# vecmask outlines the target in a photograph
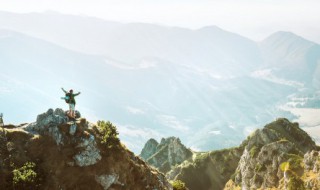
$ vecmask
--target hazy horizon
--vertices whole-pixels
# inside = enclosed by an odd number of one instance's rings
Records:
[[[49,108],[60,107],[67,110],[67,105],[60,98],[63,94],[60,88],[72,89],[83,92],[78,98],[77,110],[90,121],[104,119],[112,121],[118,127],[121,140],[132,150],[137,153],[149,138],[158,139],[169,136],[179,136],[185,144],[195,150],[209,150],[235,146],[254,130],[279,117],[283,117],[299,122],[301,126],[320,130],[320,120],[315,116],[319,114],[320,87],[320,45],[312,42],[320,43],[318,20],[317,1],[282,1],[276,4],[274,0],[260,3],[248,1],[203,1],[199,2],[189,1],[182,3],[165,1],[153,4],[144,0],[134,1],[103,1],[95,0],[90,4],[85,0],[67,2],[46,0],[39,2],[32,0],[27,3],[14,0],[2,3],[0,14],[0,32],[0,112],[4,112],[5,123],[13,121],[32,122],[36,120],[37,115],[44,112]],[[262,42],[257,39],[265,38],[274,32],[278,32]],[[21,15],[14,13],[36,12],[41,13]],[[137,23],[155,23],[158,25],[138,24]],[[202,28],[213,25],[221,28],[212,27]],[[313,138],[320,138],[313,133]],[[87,17],[101,18],[101,20]]]
[[[90,1],[86,0],[76,1],[58,1],[46,0],[41,2],[34,0],[26,2],[22,2],[17,0],[9,1],[0,0],[2,5],[0,11],[4,11],[16,13],[25,13],[55,11],[64,14],[78,15],[99,18],[110,21],[127,23],[138,22],[180,27],[192,29],[197,29],[206,26],[214,25],[228,31],[242,35],[256,41],[260,41],[276,31],[290,31],[307,39],[315,42],[320,43],[320,26],[318,26],[320,19],[320,14],[318,10],[320,2],[313,0],[307,1],[297,0],[291,1],[285,0],[280,2],[278,1],[259,2],[248,0],[237,1],[233,0],[223,1],[212,1],[204,0],[200,2],[191,0],[170,2],[171,1],[163,1],[155,3],[151,3],[145,0],[140,0],[130,1],[126,0],[121,2],[112,0],[104,1],[98,0]]]

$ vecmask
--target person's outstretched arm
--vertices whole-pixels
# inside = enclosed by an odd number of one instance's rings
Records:
[[[68,93],[67,92],[66,90],[63,89],[65,88],[61,88],[64,93]]]
[[[73,95],[76,96],[77,96],[81,93],[79,92],[75,94]]]

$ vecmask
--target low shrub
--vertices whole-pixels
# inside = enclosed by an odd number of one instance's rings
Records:
[[[185,183],[180,180],[176,180],[171,183],[173,187],[173,190],[187,190],[186,185],[185,187]]]
[[[99,132],[100,134],[101,140],[101,144],[107,145],[108,148],[112,148],[112,147],[120,145],[120,141],[118,137],[119,134],[117,130],[116,126],[115,126],[109,121],[98,121],[97,123]]]
[[[36,164],[32,162],[27,162],[21,167],[13,170],[13,187],[16,189],[39,189],[41,184],[39,184],[39,176],[37,172],[36,171]]]

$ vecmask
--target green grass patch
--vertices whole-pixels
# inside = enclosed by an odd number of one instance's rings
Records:
[[[250,157],[253,158],[256,156],[259,151],[259,148],[258,147],[254,145],[250,150],[249,153],[250,153]]]

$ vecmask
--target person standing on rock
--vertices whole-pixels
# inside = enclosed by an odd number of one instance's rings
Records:
[[[77,96],[81,93],[79,92],[75,94],[74,94],[72,89],[68,92],[62,88],[61,88],[65,94],[65,95],[66,96],[61,99],[65,99],[66,103],[70,104],[69,105],[69,110],[68,114],[71,118],[75,118],[75,104],[76,106],[75,96]]]

